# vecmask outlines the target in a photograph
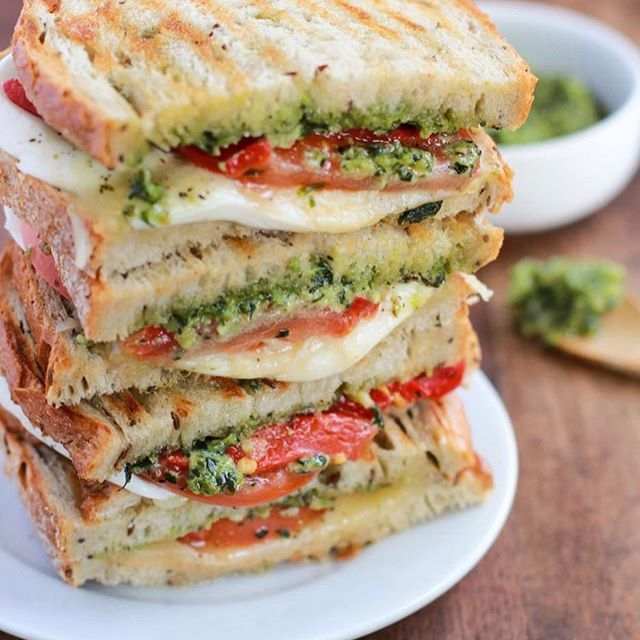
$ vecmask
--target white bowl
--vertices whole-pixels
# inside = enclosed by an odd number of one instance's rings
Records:
[[[568,75],[582,80],[595,94],[609,113],[602,121],[584,130],[552,140],[524,145],[502,145],[500,149],[505,159],[514,171],[514,201],[504,208],[497,221],[509,233],[531,232],[555,228],[575,221],[597,211],[625,189],[640,164],[640,57],[634,45],[620,34],[599,22],[580,13],[539,3],[519,2],[487,2],[480,4],[505,36],[529,63],[535,73]]]

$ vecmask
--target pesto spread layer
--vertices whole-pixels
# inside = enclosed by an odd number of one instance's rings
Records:
[[[420,260],[399,267],[388,269],[381,265],[337,265],[332,255],[314,256],[307,260],[293,259],[289,261],[284,277],[274,281],[264,276],[243,286],[228,289],[210,303],[162,314],[150,310],[144,314],[141,328],[145,326],[161,326],[173,333],[183,349],[189,349],[197,343],[202,329],[214,323],[218,337],[225,338],[239,332],[245,324],[261,314],[273,312],[283,315],[294,313],[297,309],[329,308],[336,309],[348,308],[356,296],[361,295],[374,302],[379,300],[381,288],[417,278],[429,286],[441,286],[449,272],[461,269],[465,263],[463,251],[455,251],[450,255],[443,258]]]
[[[332,133],[349,129],[361,128],[380,133],[387,132],[401,125],[411,125],[417,127],[425,138],[432,133],[453,133],[464,127],[483,126],[481,122],[466,122],[449,113],[418,112],[410,105],[402,104],[393,109],[383,106],[370,108],[365,110],[353,108],[345,112],[329,112],[319,110],[310,98],[289,107],[280,109],[278,112],[257,114],[251,122],[236,122],[217,129],[209,129],[200,134],[192,135],[186,130],[179,138],[180,144],[193,144],[210,153],[218,152],[222,148],[236,143],[244,137],[258,137],[265,136],[274,146],[287,147],[311,133]]]

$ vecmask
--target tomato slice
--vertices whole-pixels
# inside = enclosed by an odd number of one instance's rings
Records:
[[[435,369],[432,375],[423,374],[407,382],[392,382],[381,389],[376,389],[370,392],[371,398],[382,411],[393,402],[397,394],[406,401],[412,403],[429,398],[440,398],[461,385],[466,365],[463,360],[455,365],[449,366],[443,366]]]
[[[122,342],[123,348],[130,353],[141,359],[147,359],[165,357],[171,357],[180,346],[172,333],[160,326],[150,326],[131,336]]]
[[[343,146],[364,146],[382,144],[400,143],[403,147],[417,148],[438,154],[447,143],[461,139],[471,140],[471,133],[466,129],[460,129],[455,135],[446,135],[435,133],[426,137],[422,137],[418,128],[408,125],[403,125],[388,132],[379,133],[368,129],[356,128],[325,134],[312,133],[303,140],[308,146],[322,147],[327,141],[336,147]]]
[[[372,421],[372,415],[365,418],[346,415],[334,410],[330,410],[321,413],[303,414],[296,415],[288,423],[277,423],[263,427],[240,446],[228,447],[227,452],[236,462],[246,456],[257,463],[257,471],[260,473],[281,468],[300,459],[322,454],[330,457],[343,455],[350,460],[358,460],[370,444],[377,432],[377,428]]]
[[[233,178],[240,178],[249,172],[265,170],[268,166],[272,153],[272,147],[266,139],[246,138],[238,143],[225,148],[216,157],[194,146],[179,147],[177,151],[199,167],[218,173],[223,173]]]
[[[238,522],[223,518],[213,523],[209,528],[196,531],[181,537],[178,541],[188,545],[199,551],[211,551],[222,548],[245,547],[276,538],[287,538],[297,533],[305,527],[319,520],[324,515],[324,511],[301,507],[294,510],[285,510],[273,507],[267,517],[251,517]]]
[[[373,303],[362,297],[357,297],[346,311],[323,310],[313,315],[305,315],[279,321],[245,332],[226,341],[217,343],[209,343],[208,347],[214,347],[217,352],[236,353],[256,350],[263,346],[266,340],[277,338],[294,344],[298,344],[312,337],[319,336],[341,337],[352,331],[359,321],[372,317],[378,310],[379,304]]]
[[[40,117],[40,116],[36,108],[26,95],[23,85],[18,79],[9,79],[4,81],[2,86],[5,94],[9,100],[19,107],[35,116]]]
[[[239,334],[228,340],[219,342],[209,339],[202,348],[196,350],[200,353],[209,352],[239,353],[256,350],[262,347],[267,340],[278,339],[294,344],[298,344],[314,336],[326,336],[341,337],[349,333],[359,321],[372,317],[380,306],[362,297],[357,297],[345,311],[336,311],[329,309],[321,310],[313,315],[305,315],[279,320]],[[122,342],[124,349],[139,359],[161,359],[170,358],[179,347],[174,334],[160,326],[151,326],[139,331]]]
[[[62,282],[58,268],[55,262],[49,246],[45,243],[40,242],[38,235],[32,227],[21,221],[20,228],[23,241],[29,252],[31,262],[35,270],[44,280],[64,297],[70,299],[69,293]]]
[[[299,490],[309,483],[317,476],[319,472],[303,473],[295,473],[283,468],[268,473],[246,476],[244,484],[234,494],[217,494],[209,496],[201,494],[195,494],[188,489],[184,477],[180,477],[176,483],[158,480],[147,474],[142,474],[142,477],[170,491],[196,501],[208,504],[231,507],[247,507],[258,506],[274,502]]]
[[[379,184],[375,177],[355,178],[341,172],[341,157],[337,150],[346,147],[399,143],[405,147],[421,149],[433,153],[437,161],[432,175],[422,179],[435,188],[447,188],[467,180],[469,176],[450,175],[449,162],[443,153],[447,145],[462,140],[471,140],[471,133],[464,128],[455,134],[434,134],[422,138],[418,129],[410,126],[401,126],[387,133],[378,133],[365,129],[351,129],[329,134],[312,133],[295,143],[289,148],[273,148],[265,138],[247,138],[234,145],[225,148],[217,155],[210,154],[194,146],[179,147],[176,151],[201,168],[248,183],[282,187],[312,186],[333,189],[358,189],[379,188]],[[322,161],[313,166],[308,163],[308,156],[318,152],[322,152]],[[387,188],[393,189],[409,188],[414,183],[398,182]]]

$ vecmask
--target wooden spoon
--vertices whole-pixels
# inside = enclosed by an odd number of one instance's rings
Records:
[[[588,360],[606,367],[640,377],[640,307],[632,298],[626,297],[619,306],[602,317],[602,326],[595,335],[587,337],[563,337],[554,345],[571,354]]]

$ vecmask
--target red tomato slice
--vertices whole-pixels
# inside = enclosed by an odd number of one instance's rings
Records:
[[[255,461],[258,466],[256,470],[260,473],[281,468],[299,459],[322,454],[330,457],[342,454],[349,460],[358,460],[369,446],[378,430],[372,422],[371,417],[365,418],[342,414],[333,410],[320,413],[304,414],[295,415],[288,423],[277,423],[263,427],[250,437],[242,448],[238,446],[229,447],[226,452],[236,461],[245,456]]]
[[[7,98],[19,107],[35,116],[40,117],[39,113],[31,101],[27,97],[22,84],[19,79],[9,79],[3,82],[3,89]]]
[[[302,342],[314,336],[326,336],[341,337],[350,332],[359,321],[371,317],[377,312],[379,305],[361,297],[357,297],[345,311],[321,310],[314,315],[299,316],[273,322],[240,334],[226,341],[218,342],[210,340],[203,344],[202,348],[195,350],[199,353],[211,353],[215,352],[238,353],[256,350],[263,346],[266,340],[277,338],[295,344]],[[150,326],[125,339],[122,344],[125,350],[140,359],[170,358],[179,346],[172,333],[160,326]]]
[[[324,336],[341,337],[352,331],[359,321],[374,316],[380,306],[362,297],[357,297],[346,311],[323,310],[314,315],[296,317],[279,321],[241,334],[223,342],[217,343],[209,343],[208,347],[215,347],[216,351],[235,353],[256,350],[263,346],[266,340],[276,338],[296,344],[315,336]]]
[[[248,546],[276,538],[294,535],[307,526],[318,520],[324,515],[324,511],[314,510],[307,507],[299,507],[294,515],[285,515],[282,509],[272,508],[268,516],[264,517],[253,517],[237,522],[224,518],[217,521],[208,528],[190,533],[177,540],[182,543],[187,544],[199,551],[206,551],[218,549]]]
[[[423,374],[407,382],[393,382],[386,385],[386,389],[376,389],[370,392],[370,397],[382,411],[393,402],[395,396],[398,395],[408,402],[413,403],[429,398],[440,398],[456,388],[462,383],[466,364],[462,361],[455,365],[449,366],[443,366],[436,369],[431,376]]]
[[[246,476],[244,484],[233,494],[220,494],[208,496],[191,492],[187,487],[184,478],[180,478],[176,484],[157,479],[148,474],[142,474],[142,477],[170,491],[196,501],[208,504],[232,507],[252,507],[274,502],[297,491],[313,480],[317,476],[317,472],[307,473],[293,473],[285,468],[263,474]],[[160,471],[157,478],[161,478]]]
[[[122,342],[123,348],[130,353],[140,359],[148,359],[164,357],[171,357],[175,351],[179,348],[179,344],[175,339],[174,334],[159,326],[150,326],[131,336]]]
[[[233,178],[240,178],[248,172],[265,170],[268,166],[272,153],[272,147],[266,139],[246,138],[238,143],[225,148],[216,156],[209,154],[195,146],[179,147],[177,151],[199,167],[218,173],[223,173]]]
[[[163,473],[167,471],[182,475],[186,475],[189,471],[189,462],[187,457],[180,451],[166,453],[160,456],[159,463],[162,468]]]
[[[30,252],[30,259],[33,266],[36,271],[42,278],[65,298],[71,299],[62,281],[56,264],[50,249],[45,243],[40,242],[38,235],[29,225],[21,221],[20,226],[23,241],[25,245]]]
[[[375,178],[354,178],[342,173],[340,156],[337,150],[341,147],[391,143],[398,142],[404,146],[428,150],[436,156],[437,162],[432,175],[422,180],[436,188],[447,188],[467,180],[470,176],[451,175],[449,171],[449,161],[441,155],[447,144],[463,139],[470,140],[472,135],[464,128],[454,135],[433,134],[424,139],[415,127],[403,126],[382,134],[364,129],[351,129],[335,133],[325,134],[313,133],[295,143],[289,148],[273,148],[266,139],[248,138],[222,150],[217,157],[193,146],[177,148],[179,153],[201,168],[249,183],[281,187],[295,187],[314,185],[330,189],[356,189],[379,188]],[[307,154],[314,151],[322,151],[326,157],[319,167],[312,167],[306,162]],[[413,183],[398,182],[387,188],[402,189],[412,187]]]

